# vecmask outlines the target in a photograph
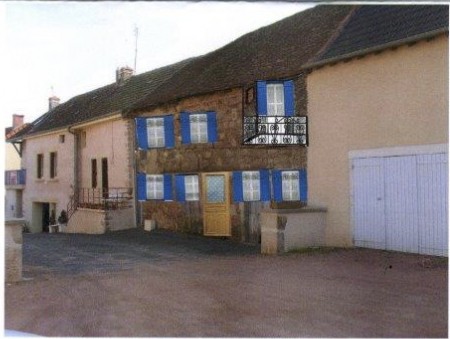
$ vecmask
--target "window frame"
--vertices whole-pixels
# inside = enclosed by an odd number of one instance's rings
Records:
[[[50,152],[49,159],[49,177],[50,179],[54,179],[57,178],[57,164],[58,162],[57,153],[55,150],[54,152]]]
[[[198,175],[190,174],[184,176],[185,200],[188,201],[199,201],[200,199],[199,184],[199,179]]]
[[[299,181],[300,177],[300,174],[298,170],[292,171],[281,171],[282,198],[283,201],[300,201],[300,185]],[[285,176],[290,176],[286,179]]]
[[[269,82],[266,86],[266,92],[267,116],[285,116],[286,114],[285,106],[284,89],[284,83],[280,82]],[[273,91],[273,101],[268,101],[272,98],[269,98],[269,90]],[[274,109],[271,111],[270,106]]]
[[[205,113],[190,113],[189,116],[190,142],[194,144],[199,144],[208,143],[208,115]],[[197,121],[192,121],[197,119]]]
[[[166,147],[166,137],[165,117],[150,117],[146,119],[147,139],[148,148],[162,148]],[[155,126],[150,126],[151,122],[155,122]],[[152,145],[152,141],[156,140],[156,144]]]
[[[36,177],[38,179],[43,179],[44,175],[44,154],[42,153],[38,153],[37,156]]]
[[[147,174],[146,177],[146,194],[147,200],[164,200],[164,174],[156,175]]]
[[[260,171],[242,171],[242,187],[243,201],[261,201],[261,178]]]

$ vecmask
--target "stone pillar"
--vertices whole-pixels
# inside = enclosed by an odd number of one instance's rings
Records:
[[[22,281],[22,232],[25,221],[24,219],[11,219],[5,221],[5,282],[13,282]]]
[[[284,252],[284,234],[287,218],[276,213],[266,212],[260,213],[261,227],[261,254],[276,254]]]

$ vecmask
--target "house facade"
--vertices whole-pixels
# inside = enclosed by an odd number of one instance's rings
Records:
[[[307,147],[308,140],[306,74],[300,67],[317,53],[351,11],[352,6],[320,7],[293,16],[280,22],[248,34],[216,51],[199,58],[186,69],[180,72],[156,93],[147,97],[129,110],[127,117],[135,119],[137,140],[137,189],[141,221],[154,224],[159,228],[196,233],[208,236],[231,237],[240,242],[257,243],[261,241],[261,211],[270,208],[299,209],[307,204]],[[311,37],[312,29],[317,29],[322,33]],[[283,46],[298,46],[288,52]],[[318,16],[328,20],[316,21]]]
[[[309,204],[327,208],[326,240],[330,246],[358,246],[447,256],[448,248],[448,73],[448,6],[411,6],[406,9],[399,6],[375,6],[369,11],[364,5],[347,24],[341,34],[311,66],[312,71],[307,80],[309,129],[308,172]],[[375,27],[360,25],[356,19],[367,18],[370,14],[375,22],[380,18],[397,19],[396,27],[380,24]],[[372,43],[366,46],[357,45],[363,39]],[[391,41],[385,41],[386,36],[391,37]]]

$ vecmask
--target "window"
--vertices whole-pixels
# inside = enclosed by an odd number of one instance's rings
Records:
[[[162,118],[149,118],[151,119],[147,119],[147,132],[148,144],[149,148],[164,147],[165,145],[164,121],[164,119]]]
[[[40,179],[43,177],[43,173],[44,159],[44,155],[42,154],[38,154],[37,157],[37,178]]]
[[[178,201],[199,201],[199,184],[197,175],[188,175],[178,174],[175,176],[176,192],[176,197]]]
[[[51,152],[50,155],[50,178],[55,178],[57,175],[57,152]]]
[[[306,169],[301,169],[299,170],[290,170],[288,171],[272,170],[272,180],[273,188],[274,200],[278,202],[287,201],[300,201],[307,202],[307,174]]]
[[[284,88],[283,84],[267,84],[267,116],[285,116],[284,103]]]
[[[299,185],[299,172],[297,171],[283,171],[282,174],[282,196],[284,201],[295,201],[300,200]]]
[[[199,193],[198,176],[196,175],[188,175],[184,177],[185,181],[185,197],[187,201],[198,201],[199,199]]]
[[[217,125],[216,114],[215,112],[197,113],[193,114],[193,113],[182,112],[180,115],[181,126],[182,142],[183,144],[198,143],[213,143],[217,141]]]
[[[260,200],[260,175],[258,171],[244,171],[242,173],[243,193],[243,197],[244,201],[256,201]]]
[[[138,201],[153,200],[161,200],[168,201],[172,200],[172,174],[154,175],[150,175],[143,173],[137,173],[136,180],[137,178],[137,195]]]
[[[163,175],[147,175],[147,199],[154,200],[156,199],[159,200],[163,199],[164,195],[164,188],[163,183],[164,179]]]
[[[142,118],[136,118],[136,127],[137,145],[139,149],[160,148],[162,147],[171,148],[175,147],[174,127],[174,120],[173,115],[167,115],[162,117]]]
[[[189,117],[190,132],[191,140],[192,143],[205,143],[208,141],[207,120],[207,116],[204,114],[191,114]]]
[[[270,82],[262,81],[257,81],[257,113],[261,116],[294,116],[294,85],[293,81],[289,80],[287,81]]]
[[[63,134],[64,135],[59,135],[59,143],[64,143],[65,141],[65,135]]]
[[[97,188],[97,159],[91,159],[91,182],[92,188]]]
[[[264,169],[265,170],[253,171],[244,171],[242,172],[238,171],[234,172],[232,177],[233,181],[233,199],[235,202],[250,201],[270,201],[271,194],[270,193],[270,186],[269,171]]]

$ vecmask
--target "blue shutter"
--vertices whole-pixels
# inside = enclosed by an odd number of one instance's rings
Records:
[[[283,200],[282,195],[282,178],[281,171],[279,170],[273,170],[272,173],[272,179],[274,194],[274,199],[276,202],[280,202]]]
[[[137,173],[137,197],[138,201],[144,201],[147,199],[146,178],[146,174],[144,173]]]
[[[233,179],[233,200],[236,202],[242,202],[243,200],[243,189],[242,176],[242,172],[238,171],[234,171],[232,179]]]
[[[189,114],[185,112],[181,112],[180,115],[181,130],[182,142],[184,144],[190,144],[191,142],[190,129],[189,117]]]
[[[163,199],[166,200],[172,200],[172,176],[169,174],[164,174],[163,177],[164,177],[163,184],[164,191],[164,195]]]
[[[176,197],[177,201],[186,201],[185,196],[185,176],[183,175],[176,175],[175,177],[175,181]]]
[[[260,170],[260,200],[263,201],[270,201],[270,190],[269,171],[267,170]]]
[[[299,177],[300,197],[300,201],[305,202],[307,202],[307,195],[308,191],[307,184],[307,173],[306,169],[301,169],[299,172]]]
[[[173,148],[175,146],[174,129],[174,120],[172,115],[170,115],[164,117],[164,127],[165,143],[165,147],[169,148]]]
[[[217,142],[217,125],[216,112],[207,112],[207,124],[208,142],[212,143]]]
[[[267,89],[266,82],[264,81],[257,81],[257,109],[257,114],[263,116],[267,116]]]
[[[138,148],[143,149],[148,149],[147,127],[147,119],[145,118],[136,118],[136,128],[137,144]]]
[[[292,80],[288,80],[290,81],[284,81],[284,98],[285,116],[293,116],[295,115],[294,94],[294,84]]]

